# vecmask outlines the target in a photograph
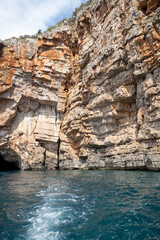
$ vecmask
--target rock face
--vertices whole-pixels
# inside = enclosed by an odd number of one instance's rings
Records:
[[[83,8],[77,15],[75,24],[71,26],[66,23],[51,32],[47,32],[38,37],[38,41],[34,39],[19,40],[13,39],[9,41],[0,42],[0,153],[7,162],[16,162],[21,170],[38,169],[124,169],[137,169],[160,170],[160,43],[160,4],[158,0],[96,0],[92,4]]]

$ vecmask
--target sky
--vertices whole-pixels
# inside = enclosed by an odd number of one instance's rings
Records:
[[[83,3],[87,3],[87,0],[0,0],[0,39],[3,40],[13,37],[17,37],[21,35],[29,34],[30,35],[34,35],[40,29],[43,31],[49,27],[55,25],[56,23],[64,18],[68,18],[72,16],[73,11]]]

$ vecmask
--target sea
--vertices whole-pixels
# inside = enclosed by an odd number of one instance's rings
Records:
[[[160,240],[160,172],[138,171],[99,170],[81,171],[83,170],[61,171],[56,170],[54,171],[12,171],[0,172],[0,240],[112,240]]]

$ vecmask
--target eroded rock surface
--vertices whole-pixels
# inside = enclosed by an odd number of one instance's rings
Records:
[[[0,42],[0,148],[0,152],[7,161],[17,161],[21,169],[94,169],[103,168],[160,170],[160,37],[160,1],[144,0],[140,1],[132,0],[97,0],[78,13],[75,24],[71,26],[66,23],[55,30],[42,34],[39,39],[15,40]]]

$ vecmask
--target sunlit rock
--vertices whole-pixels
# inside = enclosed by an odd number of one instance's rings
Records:
[[[25,40],[12,39],[4,42],[0,41],[0,154],[6,161],[11,162],[11,152],[15,152],[13,160],[21,170],[52,169],[103,169],[107,168],[126,169],[139,169],[160,170],[160,164],[160,51],[160,40],[159,1],[145,0],[140,1],[132,0],[111,1],[93,0],[92,4],[86,6],[77,13],[74,25],[65,24],[49,32],[44,33],[39,36],[38,40],[29,38]]]

